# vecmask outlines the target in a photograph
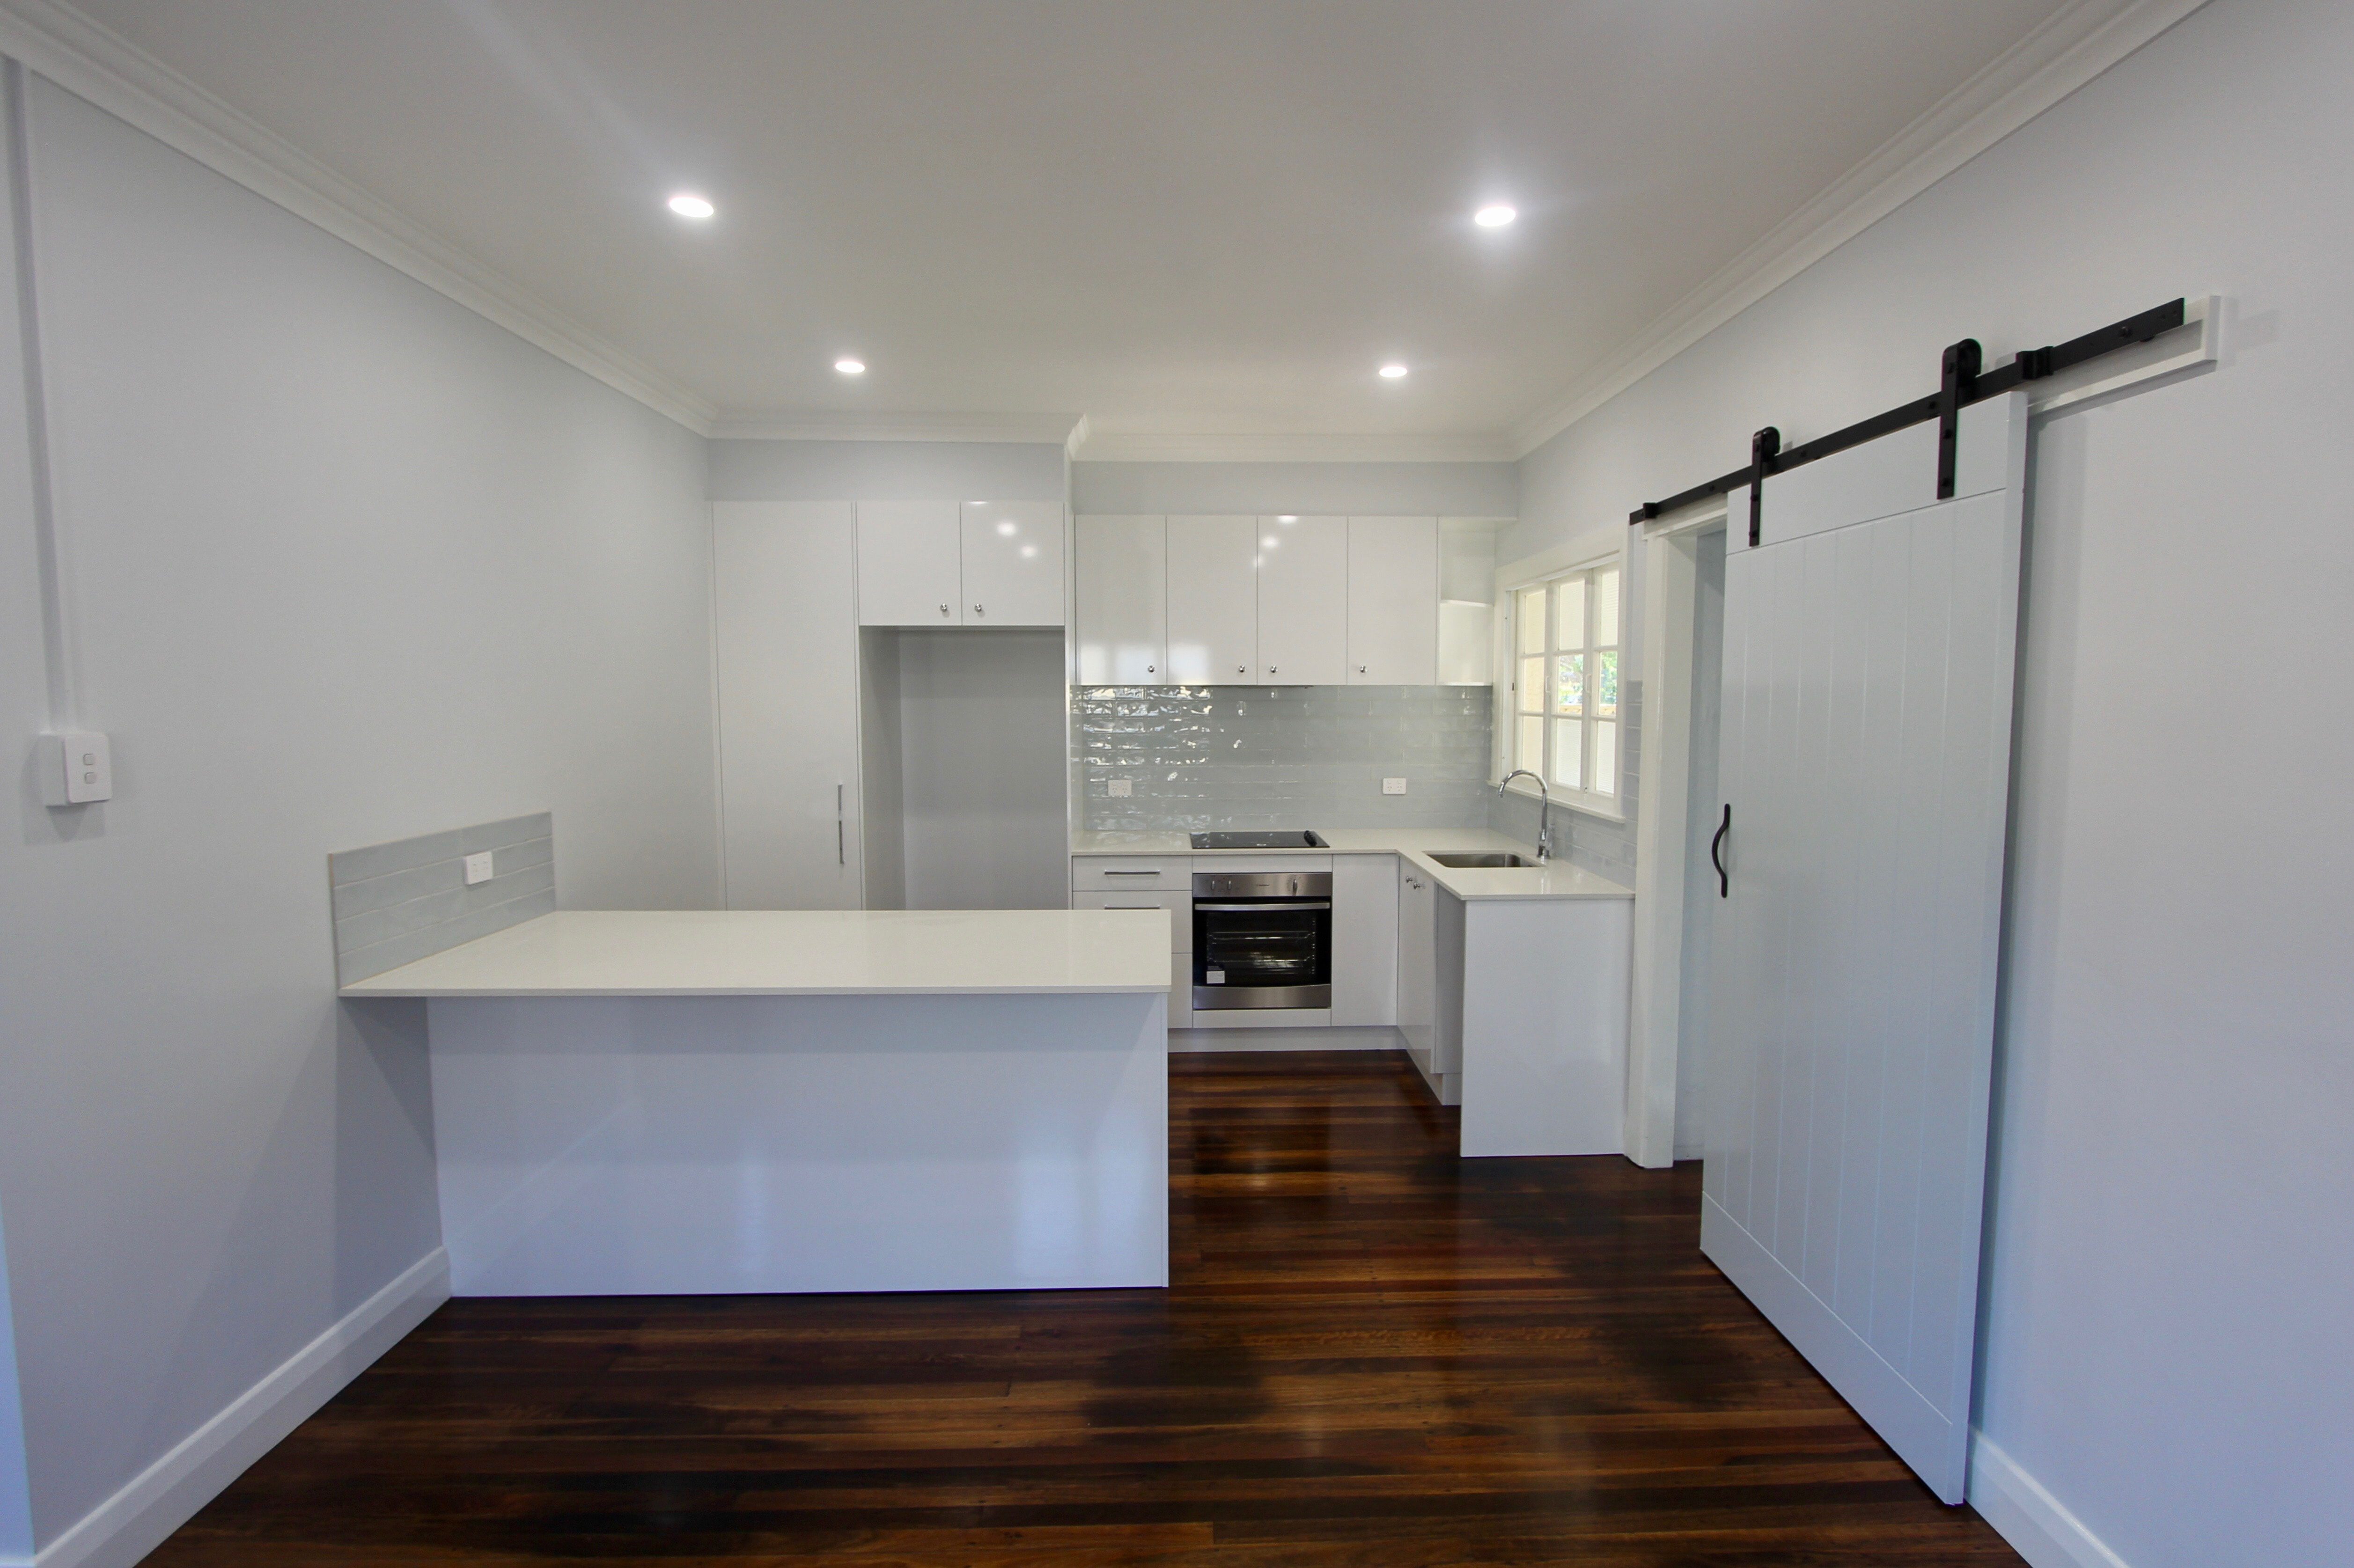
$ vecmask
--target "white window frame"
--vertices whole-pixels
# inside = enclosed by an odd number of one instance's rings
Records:
[[[1552,802],[1618,823],[1627,821],[1621,794],[1628,762],[1625,719],[1628,640],[1627,530],[1613,528],[1585,535],[1558,547],[1506,566],[1497,572],[1496,678],[1492,710],[1496,715],[1490,783],[1500,784],[1515,768],[1519,717],[1519,593],[1535,588],[1547,588],[1548,644],[1551,641],[1551,586],[1565,578],[1612,569],[1617,570],[1620,599],[1618,616],[1619,726],[1609,791],[1550,786]],[[1514,779],[1505,787],[1514,794],[1535,800],[1541,792],[1525,779]],[[1585,728],[1582,744],[1589,747],[1594,719],[1590,713],[1578,722]],[[1547,714],[1548,747],[1553,725],[1560,721]],[[1595,673],[1588,669],[1589,711]]]

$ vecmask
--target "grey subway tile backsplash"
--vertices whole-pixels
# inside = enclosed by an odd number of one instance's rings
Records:
[[[1073,692],[1073,746],[1083,803],[1081,825],[1089,830],[1176,831],[1265,828],[1485,826],[1491,695],[1488,687],[1412,686],[1083,687]],[[1407,794],[1385,797],[1380,790],[1384,777],[1405,777]],[[1128,780],[1130,796],[1111,796],[1113,779]]]
[[[1553,846],[1560,858],[1624,885],[1634,885],[1636,825],[1641,803],[1638,766],[1641,735],[1641,683],[1629,680],[1623,684],[1620,702],[1621,746],[1620,806],[1626,820],[1622,824],[1556,803],[1551,812]],[[1536,836],[1539,808],[1536,799],[1508,793],[1491,800],[1487,825],[1525,842]]]
[[[347,985],[555,910],[552,814],[542,812],[331,854],[329,863],[338,983]],[[463,884],[462,856],[487,850],[493,853],[493,876],[470,888]]]

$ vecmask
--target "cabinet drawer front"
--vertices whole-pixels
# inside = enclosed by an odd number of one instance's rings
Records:
[[[1185,893],[1128,892],[1116,889],[1099,892],[1076,891],[1071,898],[1074,909],[1161,909],[1171,913],[1172,931],[1172,951],[1188,952],[1192,950],[1192,898]]]
[[[1075,890],[1097,891],[1115,890],[1146,892],[1160,890],[1190,892],[1191,857],[1129,857],[1083,856],[1073,859],[1072,885]]]

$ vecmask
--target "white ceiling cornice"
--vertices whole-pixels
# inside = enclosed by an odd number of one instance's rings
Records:
[[[1074,461],[1236,462],[1427,462],[1509,461],[1514,458],[1502,437],[1490,435],[1353,434],[1286,436],[1093,432],[1074,453]]]
[[[123,38],[55,0],[0,0],[0,50],[52,81],[611,387],[701,434],[709,434],[717,408],[480,263]]]
[[[1509,455],[1522,458],[1901,206],[2040,114],[2205,4],[2205,0],[2073,0],[1730,262],[1558,397],[1512,429]]]
[[[1012,442],[1066,446],[1085,429],[1085,418],[1076,414],[895,413],[836,413],[802,411],[766,415],[728,413],[716,419],[707,433],[715,439],[890,441]]]

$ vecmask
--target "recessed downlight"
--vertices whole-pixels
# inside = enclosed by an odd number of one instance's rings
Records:
[[[1394,380],[1405,377],[1408,374],[1408,366],[1402,363],[1391,362],[1380,366],[1378,373],[1380,376],[1385,379]]]
[[[833,367],[841,374],[854,376],[863,375],[867,368],[863,361],[854,357],[843,357],[835,361]]]
[[[672,212],[681,217],[697,220],[708,219],[716,216],[716,206],[706,198],[695,193],[677,193],[669,197],[666,205]]]
[[[1478,226],[1488,228],[1499,228],[1511,226],[1518,217],[1516,207],[1505,203],[1492,203],[1481,207],[1474,212],[1473,220]]]

